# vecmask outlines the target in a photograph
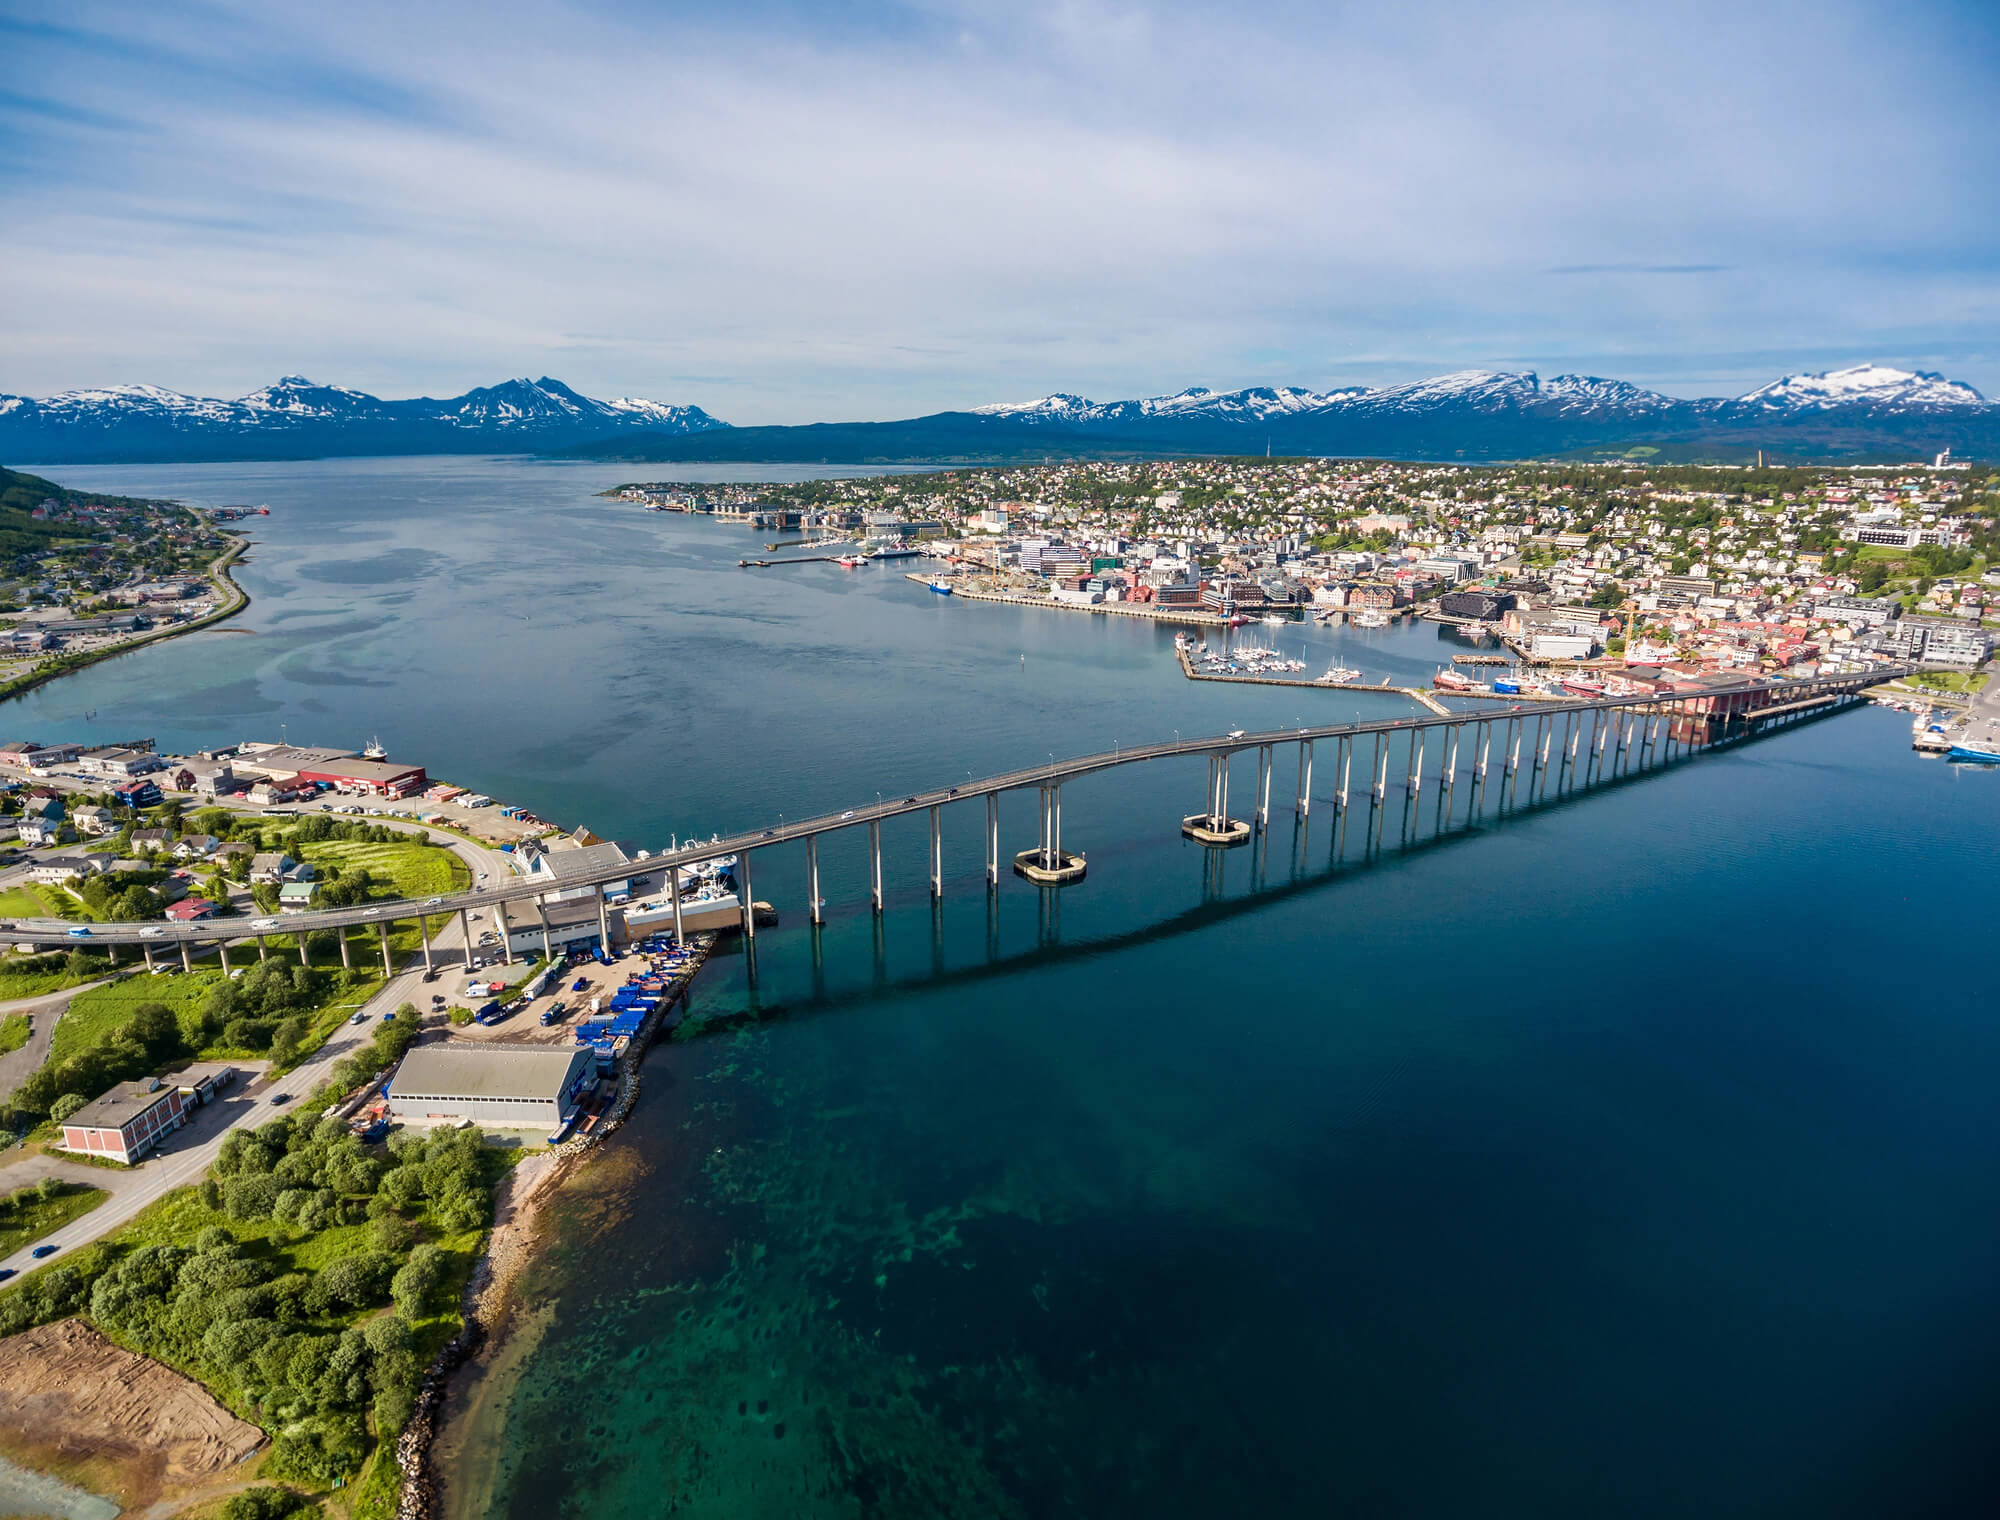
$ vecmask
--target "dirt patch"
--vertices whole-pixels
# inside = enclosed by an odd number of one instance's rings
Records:
[[[71,1318],[0,1340],[0,1431],[11,1451],[27,1464],[71,1475],[88,1469],[98,1480],[87,1485],[101,1492],[116,1490],[128,1505],[137,1506],[167,1493],[199,1488],[255,1452],[264,1443],[263,1431],[231,1414],[195,1382],[150,1359],[125,1351],[80,1321]]]

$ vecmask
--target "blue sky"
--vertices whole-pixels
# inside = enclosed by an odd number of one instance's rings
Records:
[[[893,416],[1067,390],[1107,399],[1208,385],[1380,383],[1469,367],[1589,371],[1685,394],[1737,393],[1780,373],[1868,360],[1940,371],[2000,394],[2000,6],[1956,4],[1264,4],[734,4],[149,4],[0,2],[0,392],[136,381],[229,396],[291,371],[388,395],[447,394],[516,374],[553,374],[590,393],[693,402],[740,423]]]

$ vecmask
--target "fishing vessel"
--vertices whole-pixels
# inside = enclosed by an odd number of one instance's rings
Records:
[[[1451,691],[1473,691],[1485,689],[1483,685],[1475,682],[1457,672],[1440,668],[1433,677],[1433,688]]]
[[[1561,680],[1560,685],[1562,690],[1572,695],[1588,698],[1601,698],[1604,694],[1604,687],[1601,683],[1580,677],[1572,677]]]
[[[837,561],[840,566],[847,569],[859,568],[864,562],[862,558],[851,553],[840,556]]]
[[[927,583],[930,590],[939,595],[949,596],[953,594],[953,586],[939,578],[933,578]]]
[[[372,737],[367,746],[361,752],[362,758],[371,761],[385,761],[388,757],[388,752],[381,742],[378,737]]]
[[[1273,614],[1266,614],[1261,621],[1268,626],[1278,627],[1285,626],[1290,620],[1279,615]]]
[[[1362,674],[1358,669],[1334,665],[1316,679],[1320,684],[1343,685],[1357,681]]]

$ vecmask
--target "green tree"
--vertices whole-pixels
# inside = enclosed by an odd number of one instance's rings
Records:
[[[398,1311],[407,1321],[423,1317],[426,1302],[442,1282],[445,1274],[445,1257],[435,1245],[423,1244],[414,1248],[405,1264],[395,1272],[391,1285],[391,1293]]]
[[[89,1101],[82,1093],[68,1092],[55,1099],[49,1109],[50,1118],[59,1123],[70,1117]]]

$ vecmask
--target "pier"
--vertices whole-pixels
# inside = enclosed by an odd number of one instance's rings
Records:
[[[1357,682],[1329,682],[1310,679],[1235,673],[1203,673],[1195,670],[1185,647],[1175,650],[1184,673],[1188,680],[1274,686],[1297,690],[1359,691],[1403,696],[1442,716],[1450,716],[1450,710],[1421,688]]]

